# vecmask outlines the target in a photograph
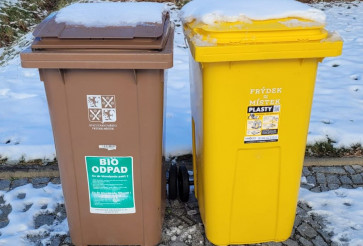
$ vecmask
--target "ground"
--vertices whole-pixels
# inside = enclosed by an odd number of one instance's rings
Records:
[[[9,243],[14,241],[24,243],[18,245],[27,245],[31,242],[38,246],[46,245],[59,246],[73,245],[69,236],[64,203],[62,195],[61,182],[60,177],[33,177],[35,178],[0,179],[0,245],[10,245]],[[359,165],[347,165],[345,166],[314,166],[304,167],[301,182],[300,197],[297,208],[295,222],[291,236],[287,241],[279,243],[270,243],[258,244],[265,246],[274,245],[299,246],[352,245],[362,245],[359,240],[363,237],[363,233],[359,223],[355,225],[358,235],[347,234],[347,230],[336,231],[334,227],[340,227],[339,223],[331,226],[331,218],[320,215],[321,211],[314,209],[314,199],[309,198],[312,194],[316,197],[333,192],[338,195],[345,193],[349,195],[349,191],[359,191],[362,197],[363,177],[363,167]],[[192,190],[188,203],[183,203],[178,200],[166,201],[166,212],[160,245],[172,245],[176,246],[189,245],[193,246],[200,245],[213,245],[206,237],[203,224],[200,217],[197,201]],[[358,201],[345,200],[340,203],[348,209],[359,206]],[[190,157],[176,159],[172,162],[179,164],[187,164],[189,170],[191,166]],[[12,219],[16,222],[23,221],[18,224],[11,223]],[[349,239],[349,235],[354,237]],[[341,216],[340,220],[345,219]],[[38,174],[41,175],[41,169]]]

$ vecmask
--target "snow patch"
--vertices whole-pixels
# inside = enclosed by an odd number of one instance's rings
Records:
[[[55,222],[52,226],[44,225],[35,230],[34,218],[41,213],[49,212],[49,213],[53,212],[58,204],[63,204],[64,202],[61,185],[49,183],[48,185],[40,189],[34,189],[31,184],[18,187],[8,192],[0,191],[0,198],[2,195],[6,204],[11,204],[12,210],[8,216],[9,224],[5,227],[1,229],[0,245],[11,245],[26,246],[31,244],[27,239],[27,235],[38,235],[48,231],[50,231],[50,236],[57,234],[60,235],[66,235],[68,232],[68,225],[66,219],[59,223]],[[24,193],[25,197],[21,200],[18,195]],[[47,209],[41,209],[41,207],[47,203]],[[26,206],[31,206],[26,210]]]
[[[342,188],[326,192],[316,193],[303,188],[300,188],[299,200],[306,202],[313,209],[309,213],[317,214],[322,216],[327,220],[326,227],[326,231],[335,233],[331,239],[340,245],[360,246],[363,245],[363,188],[351,189],[346,189]]]
[[[321,26],[321,23],[316,22],[312,22],[302,21],[298,19],[289,19],[291,20],[283,21],[278,22],[288,27],[308,27]]]
[[[325,23],[325,15],[323,11],[311,7],[305,4],[292,0],[276,0],[272,1],[268,0],[256,0],[252,1],[244,0],[231,0],[227,1],[213,0],[193,0],[184,6],[181,11],[181,19],[186,23],[194,21],[212,25],[217,22],[234,22],[238,21],[245,22],[246,20],[257,20],[278,19],[292,17],[305,19],[315,21],[321,23]]]
[[[200,35],[201,34],[197,34],[193,36],[189,39],[197,46],[216,46],[217,44],[217,40],[212,38],[206,37],[206,40],[203,39],[204,36]]]
[[[162,23],[162,13],[167,11],[166,5],[161,3],[147,2],[109,2],[105,3],[75,3],[64,8],[59,11],[56,16],[55,21],[59,23],[66,23],[70,25],[80,25],[88,27],[126,26],[135,26],[141,23]]]

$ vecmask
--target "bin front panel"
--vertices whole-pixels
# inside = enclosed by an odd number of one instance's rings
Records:
[[[60,70],[47,69],[41,71],[42,78],[45,83],[49,105],[63,186],[72,241],[77,245],[113,245],[126,244],[153,245],[159,242],[162,223],[162,200],[165,191],[161,185],[163,177],[161,163],[163,100],[163,70],[86,70],[74,69]],[[90,203],[85,158],[87,156],[113,156],[117,157],[128,156],[133,157],[133,171],[135,206],[136,212],[127,214],[104,214],[90,213]],[[102,99],[96,102],[101,107],[94,108],[90,106],[90,100],[95,98]]]
[[[199,64],[194,62],[194,68],[200,67],[202,78],[192,82],[192,116],[195,123],[195,141],[196,166],[198,178],[197,191],[200,208],[208,239],[215,244],[240,244],[270,241],[283,241],[290,236],[294,220],[309,121],[317,66],[319,59],[292,59],[205,63]],[[201,96],[193,96],[193,91],[199,91]],[[194,76],[199,69],[192,69]]]

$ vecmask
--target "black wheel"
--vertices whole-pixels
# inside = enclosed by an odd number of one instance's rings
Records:
[[[178,170],[176,165],[171,165],[169,169],[168,189],[168,198],[171,200],[175,200],[177,197],[177,186],[178,174]]]
[[[190,188],[189,183],[189,176],[187,168],[184,165],[179,167],[178,179],[178,183],[179,197],[182,202],[187,202],[189,199]]]

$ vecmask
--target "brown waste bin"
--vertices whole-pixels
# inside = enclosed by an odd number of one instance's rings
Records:
[[[164,12],[162,24],[146,23],[131,27],[95,27],[75,26],[55,22],[55,14],[44,20],[34,31],[35,40],[31,46],[21,54],[22,66],[26,68],[39,68],[40,78],[44,83],[49,107],[69,226],[72,242],[76,245],[156,245],[160,240],[164,213],[165,185],[164,167],[162,163],[163,104],[164,90],[164,69],[172,67],[173,30],[168,13]]]

